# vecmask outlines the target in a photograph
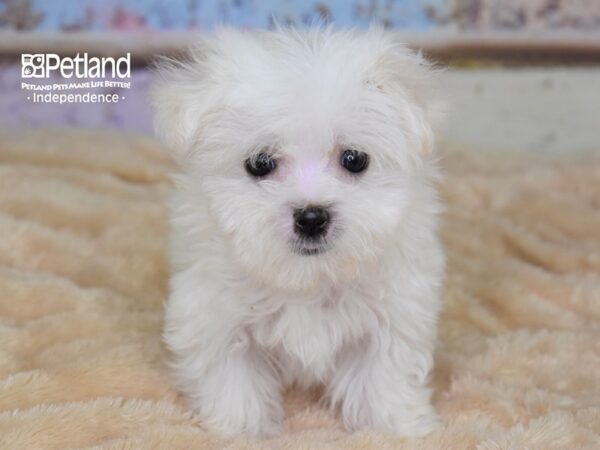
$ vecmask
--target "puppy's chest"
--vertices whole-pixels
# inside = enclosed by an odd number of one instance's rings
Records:
[[[369,314],[365,314],[365,307],[353,299],[343,298],[336,298],[319,301],[300,299],[286,302],[282,308],[275,313],[257,321],[251,329],[254,341],[278,359],[283,371],[296,371],[310,374],[311,378],[323,381],[332,370],[337,355],[345,346],[349,346],[370,331]]]

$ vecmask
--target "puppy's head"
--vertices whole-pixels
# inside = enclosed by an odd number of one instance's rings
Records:
[[[188,62],[163,65],[153,91],[157,132],[203,197],[197,202],[206,205],[229,244],[236,262],[263,282],[293,289],[316,287],[323,280],[348,281],[357,275],[365,264],[375,264],[385,248],[397,240],[398,229],[421,184],[433,144],[431,121],[436,112],[429,69],[423,59],[396,42],[394,36],[377,29],[362,33],[322,29],[309,31],[247,32],[223,30],[199,44]]]

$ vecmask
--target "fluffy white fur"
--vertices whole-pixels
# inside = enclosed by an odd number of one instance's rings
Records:
[[[281,391],[290,384],[324,384],[327,402],[338,409],[348,430],[370,427],[390,430],[405,435],[424,435],[438,423],[428,388],[445,260],[436,233],[436,217],[440,208],[433,184],[436,178],[431,123],[438,110],[430,69],[424,60],[397,42],[392,34],[379,30],[361,32],[318,29],[304,31],[246,32],[223,29],[200,43],[185,63],[163,63],[153,90],[157,132],[181,166],[171,207],[173,272],[167,305],[165,339],[174,356],[173,368],[178,385],[206,426],[224,434],[266,435],[278,432],[282,419]],[[294,206],[328,204],[334,213],[325,253],[303,256],[292,251]],[[261,180],[246,174],[244,160],[266,149],[277,157],[278,169]],[[339,166],[340,152],[349,147],[369,153],[370,165],[365,172],[354,176]]]

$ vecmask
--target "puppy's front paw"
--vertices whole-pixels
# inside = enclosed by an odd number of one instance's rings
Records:
[[[381,405],[382,410],[372,410],[369,412],[363,411],[359,419],[344,417],[344,421],[347,428],[352,431],[367,428],[389,430],[402,436],[413,437],[421,437],[426,435],[440,427],[442,423],[438,416],[432,407],[428,406],[421,411],[415,411],[410,408],[397,405],[393,408],[389,408],[390,405]]]
[[[395,415],[391,421],[392,429],[397,433],[404,436],[422,437],[441,427],[442,423],[439,417],[432,407],[428,405],[427,406],[424,411],[415,413],[406,412]]]
[[[196,381],[186,386],[190,405],[198,414],[202,425],[215,432],[224,436],[233,436],[243,434],[251,436],[269,436],[279,433],[283,415],[283,411],[278,380],[272,376],[268,366],[264,364],[259,355],[248,352],[233,352],[220,364],[215,364]],[[182,374],[190,374],[186,369]]]
[[[389,430],[403,436],[419,437],[429,434],[441,425],[441,421],[433,408],[429,403],[429,397],[427,388],[413,389],[402,392],[389,392],[385,395],[378,391],[366,389],[361,396],[351,395],[347,396],[342,406],[342,417],[346,428],[352,431],[365,428]]]
[[[280,406],[276,404],[271,404],[266,400],[251,392],[240,392],[234,385],[228,395],[217,396],[204,396],[201,402],[196,409],[199,413],[202,425],[223,436],[234,436],[242,434],[263,437],[275,435],[280,432],[283,413]],[[225,393],[220,389],[221,394]]]

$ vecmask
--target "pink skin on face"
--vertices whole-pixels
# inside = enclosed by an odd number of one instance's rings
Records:
[[[322,161],[318,154],[313,154],[308,156],[300,162],[294,173],[296,179],[298,188],[298,192],[300,195],[308,200],[312,197],[314,197],[318,190],[320,174],[322,167]]]

